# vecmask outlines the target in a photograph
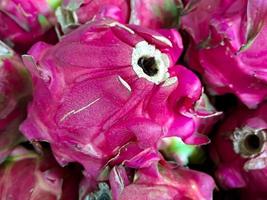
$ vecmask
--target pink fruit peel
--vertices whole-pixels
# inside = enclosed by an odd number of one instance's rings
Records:
[[[65,165],[70,162],[79,162],[84,166],[86,176],[94,182],[99,174],[102,168],[114,158],[124,160],[134,156],[134,152],[152,156],[160,138],[172,136],[179,136],[186,142],[201,144],[207,142],[204,136],[196,134],[196,127],[194,106],[201,96],[202,90],[200,81],[191,71],[180,65],[175,64],[183,48],[179,34],[174,30],[154,31],[134,25],[125,25],[113,20],[106,19],[93,21],[82,26],[64,37],[57,45],[53,46],[38,42],[30,51],[28,56],[24,56],[24,62],[31,73],[34,87],[33,102],[29,105],[27,118],[19,128],[30,141],[45,141],[50,143],[56,158],[61,165]],[[125,151],[121,154],[123,147],[132,144],[132,151]],[[133,166],[140,162],[133,161]]]
[[[128,178],[125,173],[125,169],[121,166],[117,166],[113,168],[110,176],[110,183],[114,200],[132,200],[136,199],[143,200],[154,200],[158,199],[167,200],[190,199],[194,200],[201,199],[205,200],[212,199],[212,195],[215,184],[213,180],[209,175],[182,167],[172,167],[167,164],[161,164],[156,161],[153,165],[147,168],[144,168],[137,170],[133,181],[129,182]]]
[[[212,93],[220,95],[229,93],[233,93],[246,105],[251,108],[255,108],[257,105],[265,100],[267,92],[265,73],[264,67],[266,62],[264,45],[266,41],[265,38],[267,27],[266,21],[267,17],[267,6],[266,1],[230,1],[227,0],[223,1],[199,1],[195,6],[196,8],[186,15],[182,17],[182,27],[189,33],[192,38],[191,43],[186,55],[189,66],[199,71],[202,75]],[[259,61],[258,55],[262,55]]]

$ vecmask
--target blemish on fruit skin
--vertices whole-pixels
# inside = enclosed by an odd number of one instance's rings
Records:
[[[112,26],[117,26],[127,31],[132,34],[136,33],[131,29],[124,25],[115,21],[111,23],[109,23],[109,26],[114,27]]]
[[[60,122],[63,122],[64,120],[72,115],[78,114],[78,113],[83,111],[84,110],[88,108],[94,104],[102,98],[98,98],[94,100],[95,101],[90,102],[86,105],[76,110],[72,110],[64,115],[60,120]]]
[[[160,41],[166,44],[171,47],[173,46],[170,40],[169,40],[165,37],[162,36],[152,35],[152,37],[159,41]]]
[[[127,82],[128,81],[126,81],[120,76],[118,76],[118,79],[123,86],[129,91],[131,92],[131,90],[132,90],[130,86]]]
[[[164,87],[170,86],[174,84],[178,81],[178,78],[176,77],[171,77],[169,78],[164,82],[162,86],[166,86]]]

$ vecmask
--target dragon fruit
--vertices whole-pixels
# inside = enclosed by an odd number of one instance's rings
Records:
[[[267,87],[265,67],[266,63],[265,48],[266,41],[265,37],[267,29],[267,1],[259,0],[255,1],[251,0],[240,0],[232,1],[226,0],[220,1],[207,0],[199,1],[194,5],[195,9],[182,17],[181,22],[182,26],[190,35],[192,39],[190,46],[187,52],[186,59],[189,65],[200,72],[209,87],[211,93],[219,95],[229,93],[235,94],[244,104],[251,108],[255,108],[260,103],[266,99],[267,93]],[[257,59],[260,54],[261,59]]]
[[[126,170],[123,166],[115,166],[112,170],[110,174],[110,183],[114,200],[159,200],[157,199],[166,200],[177,200],[181,199],[200,200],[207,200],[212,199],[212,195],[215,184],[212,178],[208,175],[204,173],[188,169],[187,168],[170,166],[165,163],[154,162],[150,167],[139,169],[136,172],[132,181],[128,178]]]
[[[71,11],[74,11],[76,16],[79,23],[83,24],[99,15],[99,17],[104,17],[109,16],[114,19],[118,20],[123,23],[125,23],[128,21],[130,9],[129,4],[129,0],[104,0],[100,1],[94,0],[63,0],[62,7],[63,9]]]
[[[221,126],[212,144],[211,153],[213,159],[217,166],[216,175],[217,178],[222,187],[229,189],[239,188],[242,192],[244,199],[263,199],[266,197],[267,185],[267,155],[266,146],[267,136],[266,132],[267,126],[267,104],[263,104],[256,110],[249,110],[246,108],[242,107],[233,113],[231,115]]]
[[[13,46],[20,51],[23,51],[28,48],[36,41],[41,38],[41,36],[51,28],[55,23],[54,9],[58,6],[60,0],[37,0],[39,1],[31,0],[1,0],[0,5],[0,39]],[[49,37],[50,41],[53,37]]]
[[[57,9],[56,13],[58,21],[64,34],[66,33],[82,24],[97,18],[101,19],[104,18],[109,18],[113,19],[122,23],[126,23],[129,21],[130,9],[130,0],[104,0],[100,1],[96,0],[63,0],[61,7]]]
[[[107,19],[105,20],[97,20],[87,23],[64,37],[57,45],[53,46],[41,42],[36,44],[23,59],[32,76],[34,88],[33,101],[29,106],[27,119],[22,123],[20,129],[29,140],[38,140],[50,142],[57,161],[62,165],[75,161],[81,163],[85,169],[85,174],[89,179],[96,180],[102,168],[112,160],[129,159],[137,153],[150,156],[149,151],[156,148],[161,137],[179,136],[185,143],[200,144],[206,143],[208,139],[204,136],[196,133],[196,127],[194,107],[196,101],[200,99],[202,88],[200,81],[193,73],[182,66],[175,64],[182,50],[181,38],[174,29],[154,31],[134,25],[125,25],[113,20]]]
[[[21,136],[18,130],[19,124],[24,120],[26,113],[25,106],[23,102],[27,96],[29,96],[31,91],[30,82],[28,78],[26,70],[23,66],[21,59],[8,47],[4,43],[0,41],[0,148],[0,164],[10,152],[21,140]]]
[[[27,150],[21,147],[15,148],[4,164],[0,165],[0,195],[1,199],[28,200],[38,200],[42,199],[49,200],[59,199],[66,200],[70,200],[77,199],[78,192],[78,188],[74,185],[78,183],[78,182],[76,177],[72,176],[72,183],[69,179],[67,174],[70,172],[66,169],[60,168],[56,162],[51,155],[46,153],[42,158],[35,153]],[[67,197],[65,193],[69,195]]]
[[[150,0],[146,1],[140,0],[132,0],[131,3],[131,12],[130,19],[129,23],[131,23],[151,28],[155,28],[178,27],[180,14],[181,14],[182,4],[180,1],[174,0]]]
[[[147,1],[139,0],[104,0],[100,1],[96,0],[63,0],[62,6],[57,10],[57,14],[58,20],[64,33],[68,32],[70,28],[71,29],[87,22],[96,18],[110,18],[118,21],[122,23],[127,23],[139,25],[150,28],[156,28],[177,27],[182,4],[180,1],[172,0],[145,0]]]

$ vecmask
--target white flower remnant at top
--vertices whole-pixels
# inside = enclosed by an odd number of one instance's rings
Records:
[[[159,84],[163,82],[167,79],[169,78],[168,68],[170,64],[170,62],[168,56],[160,51],[160,50],[156,49],[154,45],[150,45],[145,41],[140,41],[142,42],[137,43],[132,53],[132,65],[133,69],[139,78],[144,78],[156,84]],[[142,59],[146,59],[151,61],[144,61],[143,63],[149,63],[148,65],[144,64],[144,66],[140,66],[140,61],[142,62]],[[153,59],[152,63],[151,59]],[[151,73],[148,72],[151,71]]]

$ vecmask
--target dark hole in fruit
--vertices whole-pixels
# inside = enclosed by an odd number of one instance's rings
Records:
[[[249,150],[254,151],[259,149],[261,145],[260,138],[256,135],[248,135],[245,139],[245,147]]]
[[[138,61],[138,65],[143,69],[144,73],[148,75],[149,76],[154,76],[158,71],[155,59],[154,57],[140,57]]]

